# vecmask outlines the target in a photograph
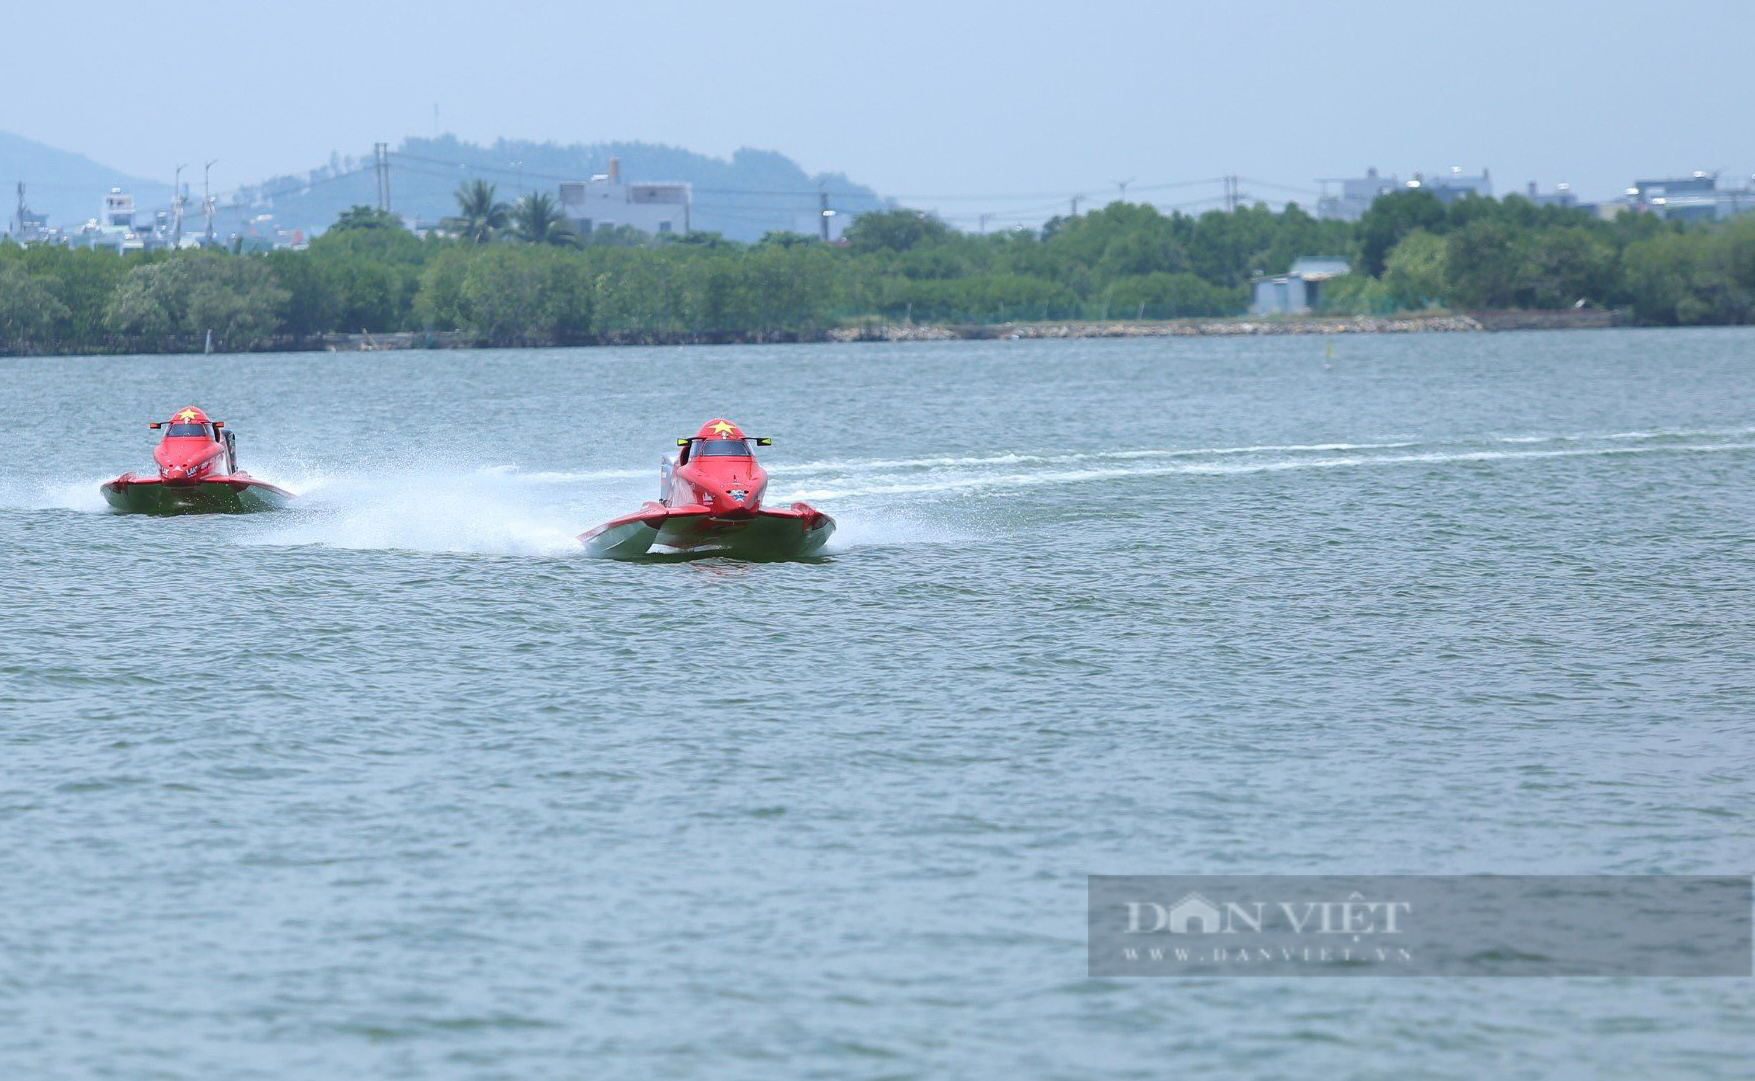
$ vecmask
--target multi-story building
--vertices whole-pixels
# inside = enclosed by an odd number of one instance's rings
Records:
[[[1325,186],[1317,204],[1318,218],[1358,221],[1378,197],[1400,188],[1400,181],[1396,176],[1381,177],[1375,167],[1370,167],[1363,178],[1329,178],[1318,181]],[[1329,193],[1326,186],[1336,182],[1342,186],[1339,195]]]
[[[1716,220],[1721,217],[1727,217],[1751,206],[1747,192],[1722,191],[1718,188],[1716,175],[1696,171],[1690,177],[1636,180],[1625,192],[1625,205],[1636,211],[1654,213],[1668,220],[1695,222]]]
[[[1492,186],[1489,172],[1485,167],[1479,175],[1464,175],[1459,167],[1453,167],[1449,172],[1430,175],[1416,172],[1411,180],[1404,184],[1395,176],[1382,177],[1376,168],[1369,168],[1364,178],[1323,178],[1324,192],[1317,202],[1317,216],[1324,219],[1359,220],[1377,198],[1392,191],[1422,189],[1428,190],[1443,202],[1450,203],[1469,194],[1492,198]],[[1341,187],[1339,195],[1329,193],[1326,185],[1338,183]]]
[[[134,196],[119,187],[113,187],[104,195],[100,216],[87,220],[84,226],[70,235],[69,241],[73,246],[97,249],[112,249],[119,252],[145,250],[150,232],[144,234],[136,230],[136,202]]]
[[[100,224],[105,227],[133,229],[135,224],[136,204],[134,196],[119,187],[112,187],[104,197],[102,218]]]
[[[681,182],[625,183],[621,177],[619,159],[611,158],[608,172],[583,181],[563,182],[558,187],[563,215],[583,233],[623,226],[631,226],[654,236],[689,232],[690,226],[691,186]]]
[[[1425,188],[1447,204],[1472,194],[1485,198],[1492,198],[1493,194],[1489,171],[1484,167],[1478,176],[1463,174],[1460,167],[1453,166],[1449,172],[1428,176],[1418,172],[1408,186],[1412,188]]]
[[[1573,208],[1581,205],[1577,195],[1572,190],[1570,184],[1562,182],[1551,192],[1541,192],[1536,181],[1531,180],[1523,197],[1537,206],[1556,206],[1564,208]]]

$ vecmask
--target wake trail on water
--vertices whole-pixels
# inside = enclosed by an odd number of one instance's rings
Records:
[[[109,513],[109,508],[99,488],[102,484],[115,478],[115,474],[103,475],[94,474],[89,477],[30,479],[12,477],[0,478],[0,509],[39,511],[48,510],[65,510],[86,513]]]
[[[657,495],[656,469],[525,472],[507,465],[470,469],[442,468],[364,474],[278,471],[273,481],[301,495],[289,510],[254,520],[263,524],[244,543],[272,546],[317,546],[354,550],[398,550],[435,553],[547,557],[582,556],[578,535],[605,521],[632,512]],[[831,554],[859,546],[957,542],[967,538],[965,532],[928,521],[902,507],[865,505],[855,517],[842,519],[828,549]]]
[[[308,472],[276,481],[300,495],[296,503],[247,541],[276,547],[313,545],[352,550],[390,550],[518,556],[570,556],[582,551],[576,537],[601,520],[636,508],[645,496],[636,496],[635,476],[650,482],[651,471],[611,470],[572,473],[526,472],[505,465],[464,468],[438,466],[363,473]]]
[[[1150,448],[830,460],[770,464],[769,505],[809,501],[838,519],[829,553],[869,546],[969,543],[991,531],[958,500],[1035,487],[1122,482],[1181,476],[1225,477],[1302,470],[1425,468],[1455,464],[1535,462],[1550,459],[1755,451],[1755,427],[1585,434],[1490,435],[1443,440],[1397,439],[1179,448]],[[330,469],[298,461],[270,463],[252,473],[299,495],[288,510],[251,517],[236,538],[242,544],[541,557],[580,556],[579,534],[656,497],[656,469],[524,470],[511,465],[461,466],[436,459],[407,461],[368,472]],[[98,486],[110,476],[36,478],[0,476],[0,509],[109,513]]]
[[[822,462],[776,471],[772,493],[785,500],[829,501],[930,496],[1183,475],[1218,476],[1319,469],[1376,468],[1583,457],[1744,451],[1755,448],[1755,428],[1486,437],[1433,441],[1410,440],[1297,444],[1264,444],[1230,447],[1112,450],[1046,455],[1000,455],[876,461]]]

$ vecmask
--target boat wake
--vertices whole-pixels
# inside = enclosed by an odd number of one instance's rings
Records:
[[[302,494],[297,504],[249,539],[250,543],[279,546],[321,545],[334,548],[525,556],[574,555],[581,550],[576,538],[585,525],[628,498],[624,493],[651,487],[650,472],[608,471],[585,473],[522,472],[512,466],[487,466],[471,470],[438,468],[367,474],[312,473],[287,480],[287,486]]]
[[[115,474],[95,475],[75,479],[59,478],[28,480],[20,478],[0,478],[0,509],[36,511],[63,510],[91,513],[109,513],[110,509],[99,489],[103,483],[114,478]]]
[[[1238,476],[1294,470],[1383,469],[1493,463],[1515,466],[1562,458],[1733,453],[1755,450],[1755,427],[1730,429],[1622,432],[1597,434],[1483,436],[1450,440],[1403,439],[1191,448],[1131,448],[1051,454],[1005,453],[987,455],[827,460],[772,465],[768,502],[811,501],[837,517],[840,527],[825,551],[830,555],[856,548],[973,542],[986,532],[963,500],[1041,486],[1140,481],[1175,476]],[[585,471],[524,471],[512,466],[409,465],[366,474],[284,464],[263,468],[258,475],[301,496],[288,510],[254,517],[234,535],[246,544],[566,558],[583,553],[576,536],[589,527],[653,496],[656,470],[623,468]],[[97,486],[108,477],[42,480],[0,477],[0,509],[108,513]]]
[[[1440,441],[1411,440],[1349,443],[1275,444],[1185,449],[1135,449],[1043,455],[1004,455],[873,461],[817,462],[798,467],[773,469],[775,498],[826,501],[974,494],[1032,487],[1188,475],[1216,476],[1319,469],[1380,468],[1599,456],[1732,452],[1755,449],[1755,428],[1708,431],[1634,432],[1588,435],[1499,436]]]

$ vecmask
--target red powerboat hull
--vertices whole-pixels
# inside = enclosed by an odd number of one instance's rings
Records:
[[[154,453],[159,475],[142,477],[129,472],[99,487],[108,504],[119,513],[166,515],[209,513],[248,513],[282,508],[294,494],[252,477],[238,467],[234,434],[224,421],[214,420],[193,404],[177,412],[167,421],[153,421],[148,427],[165,432]]]
[[[660,499],[645,503],[638,512],[606,523],[578,537],[590,555],[624,560],[668,556],[720,555],[748,561],[784,561],[810,556],[821,549],[835,529],[835,520],[805,503],[795,502],[783,510],[762,507],[769,476],[755,459],[755,448],[772,445],[770,439],[747,436],[737,425],[722,417],[703,424],[695,436],[679,438],[677,458],[661,461]]]
[[[249,513],[279,509],[295,498],[293,494],[266,482],[241,474],[213,476],[194,483],[166,483],[159,477],[142,477],[126,474],[100,487],[108,504],[119,513],[166,515],[209,513]]]
[[[824,546],[836,527],[833,518],[801,502],[785,510],[761,509],[746,515],[720,516],[703,506],[667,507],[658,502],[647,502],[641,511],[607,523],[579,536],[589,555],[622,560],[677,554],[716,555],[759,562],[792,560],[813,555]]]

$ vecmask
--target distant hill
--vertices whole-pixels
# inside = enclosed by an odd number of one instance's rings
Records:
[[[771,231],[815,232],[819,218],[819,190],[829,193],[831,209],[850,215],[889,205],[872,190],[838,173],[811,175],[779,152],[742,148],[727,161],[669,146],[636,142],[572,145],[505,140],[483,147],[449,137],[407,139],[390,154],[391,204],[397,213],[431,223],[456,211],[453,193],[462,182],[480,178],[497,185],[501,198],[510,203],[526,191],[555,191],[561,180],[579,180],[607,171],[610,158],[618,158],[623,178],[630,181],[683,181],[694,185],[693,228],[751,242]],[[9,221],[15,212],[14,185],[25,182],[28,207],[62,229],[74,230],[99,213],[103,194],[116,185],[135,194],[141,225],[172,203],[171,185],[126,174],[84,156],[0,131],[0,214]],[[220,195],[216,227],[220,234],[258,231],[249,223],[267,213],[279,227],[320,233],[351,205],[377,203],[377,184],[370,153],[357,158],[333,154],[329,162],[299,175],[279,176]],[[186,209],[186,232],[201,229],[199,178],[195,176]]]
[[[103,195],[114,185],[134,193],[144,220],[155,210],[170,206],[172,185],[134,177],[79,154],[65,151],[13,134],[0,132],[0,181],[5,187],[0,193],[0,215],[10,222],[16,212],[16,183],[26,184],[26,202],[34,212],[47,216],[49,225],[76,229],[87,220],[99,216]]]
[[[560,181],[585,179],[607,171],[610,158],[619,158],[622,177],[629,181],[683,181],[694,185],[693,228],[750,241],[776,230],[815,232],[819,218],[819,190],[829,192],[831,209],[846,215],[887,206],[872,189],[854,183],[841,173],[811,175],[780,152],[742,149],[726,161],[670,146],[634,142],[575,145],[504,140],[483,147],[449,137],[407,139],[390,154],[391,205],[397,213],[431,222],[456,212],[454,193],[461,183],[480,178],[497,185],[500,197],[509,203],[528,190],[554,193]],[[240,190],[227,216],[270,212],[281,227],[317,232],[327,227],[350,205],[376,203],[377,181],[369,154],[360,158],[332,157],[330,162],[301,176],[281,176]]]

